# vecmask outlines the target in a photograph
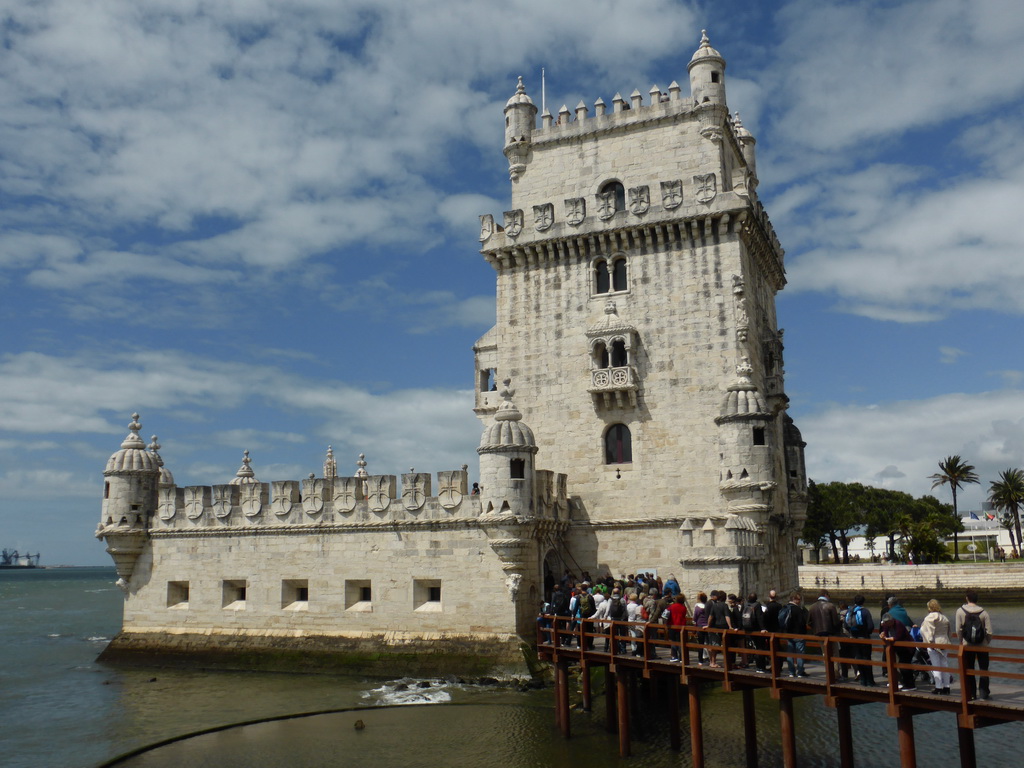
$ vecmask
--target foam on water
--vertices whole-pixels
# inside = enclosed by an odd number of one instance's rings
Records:
[[[389,705],[430,704],[451,702],[451,696],[450,689],[458,684],[443,680],[419,680],[412,678],[403,678],[398,680],[386,682],[379,687],[363,692],[363,698],[372,699],[372,703],[376,705]]]

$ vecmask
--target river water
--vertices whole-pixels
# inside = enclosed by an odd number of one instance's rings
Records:
[[[553,724],[553,690],[516,691],[437,680],[376,680],[309,675],[123,669],[96,664],[95,658],[120,625],[121,598],[112,568],[0,571],[0,613],[5,619],[0,658],[0,766],[7,768],[94,768],[140,748],[166,741],[167,745],[115,762],[131,768],[272,768],[445,766],[459,768],[493,765],[504,768],[638,766],[691,766],[684,715],[684,746],[679,754],[668,749],[668,728],[657,701],[647,701],[642,716],[636,718],[632,759],[617,758],[617,737],[604,731],[603,697],[595,697],[594,713],[573,712],[573,738],[562,740]],[[739,697],[708,687],[703,700],[707,768],[742,766],[744,751]],[[800,766],[839,766],[834,715],[816,696],[795,700]],[[898,766],[897,727],[880,704],[852,708],[858,765]],[[952,714],[934,713],[914,718],[919,765],[958,765],[955,720]],[[978,765],[1019,766],[1024,725],[1018,723],[977,730]],[[756,696],[760,765],[782,765],[778,736],[778,705],[762,690]],[[990,608],[998,633],[1024,635],[1024,605]],[[328,710],[344,710],[235,727],[176,741],[182,736],[222,726]],[[910,616],[918,617],[923,611],[911,603]]]

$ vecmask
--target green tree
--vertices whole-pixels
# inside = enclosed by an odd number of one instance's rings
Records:
[[[1024,502],[1024,472],[1020,469],[1007,469],[1000,473],[999,480],[990,482],[989,500],[996,509],[1009,513],[1012,517],[1018,544],[1018,552],[1020,556],[1021,538],[1020,507]]]
[[[837,482],[818,484],[811,481],[808,488],[808,512],[802,537],[805,542],[820,546],[827,541],[831,547],[834,561],[849,563],[849,541],[852,530],[864,524],[863,510],[865,497],[869,489],[857,483],[850,484]]]
[[[940,472],[929,476],[933,481],[932,488],[948,484],[951,490],[953,515],[957,524],[953,529],[954,543],[954,560],[959,560],[958,533],[964,529],[958,512],[957,501],[957,492],[965,484],[975,484],[980,482],[974,466],[962,461],[960,455],[950,455],[938,463]]]

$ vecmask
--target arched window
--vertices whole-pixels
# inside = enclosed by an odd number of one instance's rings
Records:
[[[605,464],[616,464],[631,463],[632,459],[631,444],[631,435],[628,427],[622,424],[613,424],[605,434]]]
[[[621,339],[617,339],[612,342],[611,357],[611,367],[621,367],[628,365],[627,352],[625,346],[625,342]]]
[[[613,262],[612,273],[612,289],[615,291],[623,291],[627,289],[627,271],[626,258],[618,258]]]
[[[610,192],[614,192],[614,209],[616,212],[625,210],[625,190],[623,185],[617,181],[610,181],[603,184],[599,191],[603,194]]]
[[[611,288],[611,283],[608,265],[605,260],[601,260],[595,263],[595,293],[599,294],[608,293]]]
[[[610,358],[607,347],[603,342],[600,342],[595,345],[593,352],[593,358],[596,369],[605,369],[609,367]]]

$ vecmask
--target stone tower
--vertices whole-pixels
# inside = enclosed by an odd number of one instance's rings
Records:
[[[545,556],[549,571],[564,563],[617,575],[643,569],[676,574],[687,592],[713,587],[734,591],[796,585],[797,541],[807,501],[800,433],[785,415],[781,330],[776,323],[775,295],[785,284],[783,252],[757,194],[753,137],[728,110],[724,60],[705,33],[689,64],[689,99],[677,85],[612,98],[611,108],[599,98],[590,112],[584,103],[540,116],[521,79],[505,110],[505,145],[512,188],[510,209],[497,222],[492,215],[481,216],[482,254],[497,272],[497,324],[475,346],[478,385],[475,411],[486,424],[505,406],[493,382],[499,377],[515,381],[517,411],[534,430],[538,463],[566,473],[573,514],[567,533]]]

